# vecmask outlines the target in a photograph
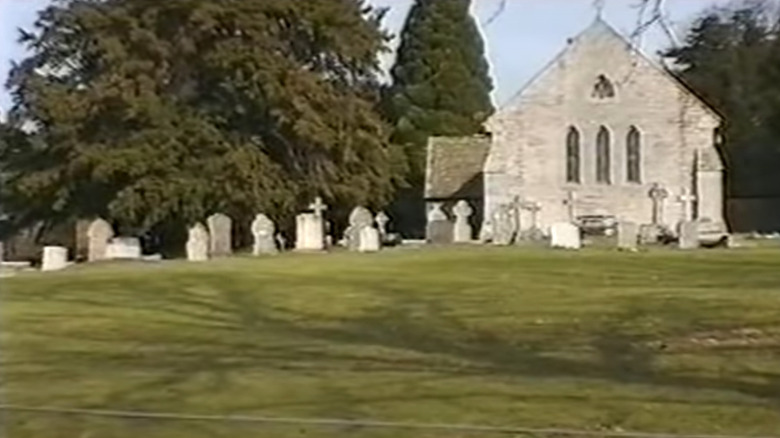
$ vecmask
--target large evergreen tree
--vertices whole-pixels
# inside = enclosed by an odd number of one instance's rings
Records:
[[[780,173],[776,172],[780,165],[780,74],[780,43],[777,17],[773,17],[767,3],[752,2],[729,9],[713,10],[706,13],[692,26],[682,47],[668,51],[666,55],[674,59],[682,77],[725,117],[725,142],[723,152],[729,167],[729,191],[732,196],[742,197],[780,195]]]
[[[392,82],[387,101],[387,109],[394,126],[393,139],[396,143],[404,145],[410,159],[412,183],[420,184],[424,170],[425,145],[429,136],[458,136],[471,135],[480,132],[483,124],[493,111],[490,95],[492,84],[484,51],[484,44],[474,19],[469,12],[471,0],[415,0],[402,31],[396,62],[391,71]]]
[[[390,198],[399,160],[389,142],[390,132],[378,112],[379,95],[377,55],[384,47],[386,36],[380,29],[381,11],[372,10],[361,0],[62,0],[41,13],[34,32],[24,33],[21,40],[33,54],[13,70],[9,84],[17,102],[10,119],[34,127],[31,141],[14,134],[12,160],[5,170],[8,187],[2,195],[14,207],[15,228],[41,219],[54,222],[98,214],[139,230],[172,223],[181,225],[201,219],[213,211],[223,211],[243,220],[262,210],[280,217],[290,213],[319,193],[337,205],[381,204]]]

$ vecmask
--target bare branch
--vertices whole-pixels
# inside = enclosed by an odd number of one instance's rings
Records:
[[[493,22],[499,18],[506,9],[508,1],[509,0],[500,0],[500,2],[496,11],[489,17],[484,26],[486,27],[490,26]]]

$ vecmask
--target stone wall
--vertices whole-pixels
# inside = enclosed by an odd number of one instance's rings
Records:
[[[565,51],[507,107],[498,113],[489,124],[495,139],[486,168],[486,215],[497,204],[510,201],[516,196],[541,203],[543,207],[539,217],[542,227],[568,219],[568,209],[564,202],[570,189],[578,192],[577,215],[606,214],[641,223],[650,223],[654,205],[648,195],[653,183],[661,183],[670,193],[665,206],[664,222],[672,227],[683,217],[683,206],[676,200],[684,188],[693,191],[696,187],[694,175],[697,149],[714,149],[714,131],[720,123],[719,118],[686,89],[657,66],[628,48],[625,41],[604,23],[598,22],[568,45]],[[602,125],[611,133],[611,185],[596,183],[596,136]],[[633,125],[639,130],[642,138],[641,183],[628,182],[626,176],[626,136]],[[566,136],[571,125],[580,131],[581,184],[566,184]],[[608,77],[617,89],[615,98],[599,99],[591,96],[599,74]]]

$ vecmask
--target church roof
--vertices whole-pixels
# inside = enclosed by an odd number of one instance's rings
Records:
[[[425,193],[425,199],[470,199],[483,197],[483,169],[490,147],[490,136],[472,136],[470,137],[431,137],[428,142]]]

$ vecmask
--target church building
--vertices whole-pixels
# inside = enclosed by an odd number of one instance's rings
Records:
[[[625,38],[601,19],[597,19],[588,29],[568,42],[564,50],[486,124],[487,136],[456,139],[434,138],[429,141],[425,195],[428,203],[443,203],[445,208],[460,199],[466,199],[488,219],[510,206],[518,212],[520,232],[535,229],[546,231],[556,222],[576,222],[585,217],[604,217],[644,224],[655,224],[673,231],[681,221],[697,219],[725,229],[724,212],[723,163],[718,151],[720,116],[681,81],[639,51]]]

